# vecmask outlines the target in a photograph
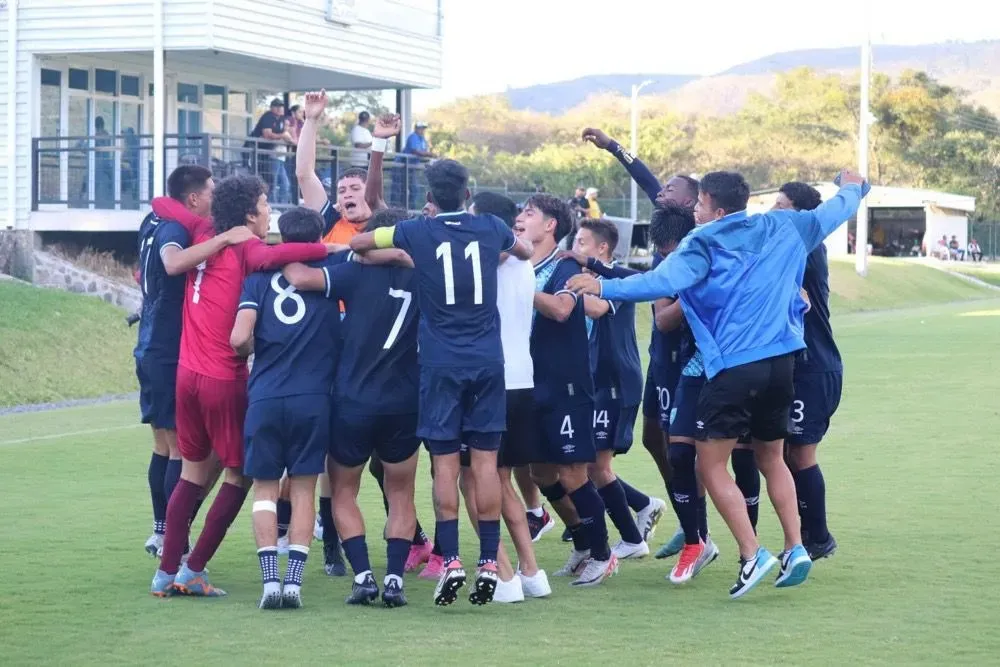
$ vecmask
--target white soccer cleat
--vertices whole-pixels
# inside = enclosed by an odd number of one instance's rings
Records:
[[[570,554],[564,566],[555,572],[553,576],[578,576],[585,567],[587,561],[590,557],[590,550],[578,551],[571,549]]]
[[[636,522],[644,541],[647,541],[654,535],[656,527],[667,506],[666,502],[662,499],[650,496],[650,502],[647,507],[637,512],[637,518]]]
[[[323,529],[319,514],[317,513],[314,524],[314,532],[313,530],[314,539],[322,541],[323,537]]]
[[[692,576],[697,576],[702,569],[716,560],[720,553],[719,549],[714,543],[709,535],[704,543],[704,549],[701,555],[696,562],[694,568]]]
[[[288,555],[289,551],[289,536],[278,537],[277,544],[277,553],[280,555]]]
[[[144,550],[151,556],[159,556],[162,550],[163,542],[163,535],[161,534],[154,533],[145,541]]]
[[[502,603],[514,603],[523,602],[525,598],[521,580],[516,574],[510,581],[504,581],[499,578],[493,595],[492,601]]]
[[[600,561],[593,559],[588,559],[584,568],[580,575],[575,581],[571,582],[571,586],[582,587],[589,587],[598,585],[603,582],[606,578],[613,576],[618,570],[618,558],[612,553],[608,561]]]
[[[619,560],[630,559],[639,559],[649,555],[650,551],[647,543],[643,541],[637,544],[629,543],[624,541],[620,541],[612,548],[612,552]]]
[[[551,595],[551,589],[545,570],[539,569],[535,576],[529,577],[518,571],[518,577],[521,582],[524,597],[529,598],[542,598]]]

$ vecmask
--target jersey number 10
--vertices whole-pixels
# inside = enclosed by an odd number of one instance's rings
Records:
[[[455,283],[453,262],[451,252],[451,242],[443,242],[436,248],[436,257],[443,261],[445,288],[445,305],[455,305]],[[474,289],[474,304],[480,306],[483,302],[482,273],[479,242],[474,240],[465,247],[464,257],[471,260],[472,265]]]

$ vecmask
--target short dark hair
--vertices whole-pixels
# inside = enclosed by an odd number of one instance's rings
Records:
[[[318,212],[301,206],[298,206],[282,213],[278,220],[278,225],[281,236],[283,242],[317,243],[322,235],[324,227],[324,221]]]
[[[425,173],[429,192],[433,201],[441,212],[453,212],[461,209],[466,200],[469,172],[461,163],[451,159],[441,159],[426,168]]]
[[[649,239],[655,249],[678,243],[696,226],[693,210],[671,202],[654,210],[651,219],[649,230]]]
[[[379,228],[391,227],[399,223],[412,217],[407,210],[399,208],[386,208],[375,211],[364,228],[367,233]]]
[[[691,195],[693,199],[697,199],[698,193],[699,195],[700,184],[698,180],[688,175],[680,174],[675,175],[680,179],[684,180],[688,187]]]
[[[515,220],[518,214],[518,208],[516,203],[506,196],[496,193],[486,191],[476,192],[472,199],[477,214],[490,214],[499,218],[509,227],[513,228]]]
[[[95,119],[95,129],[100,130],[105,128],[105,122],[103,116],[97,116]]]
[[[350,167],[343,172],[337,179],[338,184],[342,180],[348,178],[357,178],[366,183],[368,174],[367,170],[361,167]]]
[[[615,224],[608,220],[603,219],[587,219],[580,222],[580,228],[589,230],[595,236],[599,242],[605,242],[609,245],[609,250],[613,253],[617,246],[619,241],[619,233]]]
[[[813,210],[820,205],[822,201],[822,197],[818,190],[804,182],[787,182],[779,188],[779,192],[783,194],[789,199],[796,210]]]
[[[740,173],[719,171],[706,174],[702,179],[699,186],[700,191],[708,195],[711,199],[715,208],[722,208],[727,214],[746,209],[749,198],[750,190],[747,183]]]
[[[284,107],[285,105],[284,100],[280,98],[273,98],[270,104],[271,109],[279,107]]]
[[[169,176],[167,182],[167,192],[169,197],[179,202],[183,203],[189,194],[202,190],[206,185],[207,181],[212,178],[212,172],[208,168],[198,165],[183,165],[176,168]]]
[[[293,114],[298,111],[301,107],[301,105],[297,104],[291,106],[288,110],[290,114]]]
[[[530,206],[542,212],[545,217],[556,219],[555,239],[557,243],[569,234],[573,227],[572,214],[568,205],[558,198],[548,194],[539,193],[533,195],[526,200],[525,207]]]
[[[361,111],[358,115],[358,119],[359,123],[362,123],[367,121],[370,120],[370,116],[369,112],[365,111]]]
[[[213,224],[216,233],[221,233],[240,225],[245,225],[247,216],[257,212],[257,207],[260,196],[266,192],[266,187],[263,181],[255,175],[239,174],[224,178],[217,186],[213,194],[212,208]]]

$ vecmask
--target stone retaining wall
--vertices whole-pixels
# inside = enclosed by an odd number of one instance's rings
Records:
[[[138,286],[132,287],[126,286],[75,266],[70,262],[46,252],[35,250],[34,255],[34,285],[62,289],[67,291],[100,297],[106,302],[120,307],[133,313],[141,307],[142,299]]]

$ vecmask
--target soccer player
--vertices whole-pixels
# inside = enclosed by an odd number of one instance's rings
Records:
[[[180,476],[181,458],[177,446],[175,419],[175,387],[181,336],[182,307],[184,296],[184,274],[225,247],[241,243],[253,236],[247,227],[236,228],[190,248],[192,233],[212,226],[209,220],[214,183],[211,172],[202,166],[180,166],[170,174],[167,184],[168,197],[153,198],[150,212],[140,225],[138,246],[140,262],[139,284],[143,297],[138,338],[134,353],[140,390],[141,423],[150,424],[155,441],[147,475],[153,507],[154,531],[143,546],[148,554],[156,557],[162,547],[167,503]]]
[[[420,439],[416,437],[419,372],[417,360],[417,331],[416,276],[412,268],[366,266],[347,257],[348,253],[337,253],[320,270],[296,264],[285,267],[285,274],[298,289],[324,290],[326,297],[346,303],[341,359],[334,384],[334,421],[330,451],[335,522],[355,577],[347,604],[371,604],[380,594],[370,565],[364,521],[356,499],[367,460],[376,455],[383,468],[388,517],[386,532],[388,564],[382,596],[383,604],[389,608],[407,604],[403,589],[403,575],[415,524],[414,483]],[[391,227],[409,217],[405,210],[387,209],[374,213],[367,230]],[[401,250],[369,252],[368,256],[390,253],[400,260],[409,260]]]
[[[784,439],[792,406],[794,353],[804,348],[801,320],[805,305],[798,292],[807,255],[856,211],[867,185],[861,177],[846,170],[839,175],[843,186],[835,197],[813,211],[778,210],[749,217],[745,211],[750,189],[741,175],[722,171],[709,174],[701,181],[696,217],[702,224],[653,272],[624,279],[599,281],[589,276],[573,276],[567,287],[575,292],[625,300],[646,300],[677,292],[703,359],[707,381],[699,397],[696,429],[697,468],[708,491],[741,548],[738,578],[729,593],[733,599],[744,595],[781,561],[776,587],[793,586],[804,582],[812,565],[809,555],[802,546],[794,483],[783,458]],[[745,508],[745,503],[726,466],[739,434],[751,434],[755,456],[784,532],[785,546],[778,560],[759,544]]]
[[[502,515],[518,556],[518,567],[516,572],[501,542],[498,552],[498,582],[493,601],[511,603],[523,601],[525,597],[544,597],[552,593],[546,573],[538,567],[524,505],[513,487],[511,473],[514,468],[527,468],[536,455],[535,413],[533,395],[533,365],[530,353],[530,333],[534,310],[535,278],[530,261],[508,256],[498,266],[497,299],[503,347],[506,396],[506,427],[498,454],[499,475],[502,488]],[[473,197],[470,209],[472,215],[492,214],[499,218],[512,230],[518,213],[517,206],[511,199],[492,192],[480,192]],[[475,481],[467,472],[469,461],[468,449],[462,451],[463,468],[460,485],[468,512],[474,526],[478,525],[478,512],[475,500]]]
[[[820,244],[808,255],[802,281],[810,306],[804,317],[804,336],[806,348],[796,359],[794,377],[795,397],[792,404],[790,433],[787,439],[786,458],[795,482],[802,528],[803,544],[813,560],[833,555],[837,545],[827,528],[825,504],[825,481],[816,458],[817,445],[821,442],[839,405],[843,380],[843,363],[830,326],[829,293],[829,271],[825,244]],[[775,209],[814,210],[822,203],[818,190],[800,182],[789,182],[780,187]]]
[[[263,242],[270,224],[270,211],[263,182],[258,177],[241,175],[227,178],[216,186],[211,208],[215,235],[239,226],[248,226],[257,238],[229,248],[202,263],[188,275],[183,309],[184,313],[176,391],[178,447],[182,457],[181,477],[168,502],[162,559],[151,586],[152,594],[164,597],[174,591],[201,596],[216,596],[226,594],[209,583],[205,566],[223,540],[229,526],[239,512],[248,490],[243,474],[243,426],[246,409],[247,363],[230,347],[230,335],[237,312],[243,280],[254,271],[276,268],[292,261],[309,261],[323,259],[329,250],[324,244],[286,244],[270,247]],[[179,570],[181,557],[187,538],[188,521],[215,465],[215,457],[225,469],[225,480],[216,496],[201,533],[187,563]],[[214,234],[210,229],[195,240],[205,241]]]
[[[255,353],[247,394],[244,476],[254,479],[253,525],[263,586],[259,609],[301,608],[301,585],[312,531],[315,488],[318,475],[323,472],[330,433],[330,394],[340,346],[340,322],[338,305],[317,292],[299,292],[284,280],[280,271],[257,272],[246,278],[230,343],[240,357]],[[278,222],[283,243],[318,243],[324,224],[317,212],[299,206],[282,214]],[[277,502],[280,480],[287,469],[292,512],[289,527],[288,563],[283,583],[279,583]]]
[[[371,156],[371,182],[368,172],[362,168],[348,168],[337,180],[336,204],[330,199],[326,189],[316,172],[316,144],[319,122],[325,113],[328,102],[326,90],[306,93],[303,106],[304,120],[300,133],[296,157],[296,175],[302,194],[304,206],[320,213],[325,221],[323,242],[340,245],[346,244],[364,229],[374,211],[386,207],[382,200],[382,161],[388,138],[400,132],[399,116],[384,116],[377,119]],[[344,576],[346,571],[340,549],[339,539],[332,516],[332,503],[329,477],[324,473],[320,478],[319,518],[324,546],[324,565],[327,575]],[[279,511],[286,511],[279,501]]]
[[[589,477],[595,484],[622,539],[612,550],[619,559],[640,558],[649,554],[649,548],[630,511],[624,488],[612,469],[612,457],[629,452],[632,443],[634,426],[642,393],[642,373],[635,333],[635,308],[633,303],[616,303],[586,296],[585,309],[590,320],[590,359],[596,394],[593,426],[597,460],[589,469]],[[605,220],[584,220],[575,238],[574,256],[591,259],[613,268],[612,253],[618,242],[618,232],[613,223]],[[647,502],[639,514],[640,522],[645,523],[644,511],[662,514],[665,504],[661,499],[652,500],[647,496]]]
[[[434,490],[439,506],[437,532],[445,561],[445,570],[435,590],[435,604],[446,605],[453,603],[466,578],[458,553],[458,503],[459,451],[463,441],[469,445],[479,513],[480,557],[475,587],[468,597],[474,605],[491,602],[497,583],[497,556],[501,495],[496,453],[506,424],[503,357],[496,300],[498,267],[501,251],[526,259],[532,255],[530,246],[516,239],[510,229],[494,216],[472,216],[463,209],[469,197],[467,169],[454,160],[441,160],[427,168],[428,198],[440,211],[434,218],[422,217],[354,237],[351,248],[359,253],[378,248],[397,247],[409,253],[416,265],[420,311],[420,399],[418,435],[426,442],[434,460]]]
[[[643,396],[643,419],[642,434],[643,444],[656,463],[669,497],[673,504],[673,495],[670,488],[671,471],[667,453],[670,416],[681,371],[678,361],[682,336],[680,330],[662,331],[653,325],[649,349],[649,363]],[[596,128],[584,128],[582,135],[583,139],[614,155],[657,208],[673,203],[693,210],[698,197],[698,181],[688,176],[674,175],[662,186],[644,163],[601,130]],[[684,545],[683,532],[679,529],[656,553],[656,558],[666,558],[679,552]],[[631,508],[638,513],[648,507],[644,495],[622,480]],[[664,317],[665,310],[673,303],[673,299],[665,298],[655,301],[652,306],[654,322]],[[648,521],[641,528],[647,540],[656,524]],[[657,252],[653,258],[652,269],[656,267],[664,257]]]
[[[570,529],[574,546],[566,564],[555,576],[579,575],[572,585],[595,586],[617,570],[617,561],[608,544],[604,502],[588,475],[588,466],[597,460],[592,430],[594,405],[593,379],[591,375],[587,323],[583,301],[564,288],[567,280],[581,271],[572,259],[559,259],[557,245],[572,228],[572,215],[567,204],[550,195],[536,194],[529,198],[516,222],[519,235],[534,244],[533,262],[536,280],[535,315],[531,333],[531,352],[534,368],[534,392],[540,463],[532,463],[532,476],[543,494]]]

